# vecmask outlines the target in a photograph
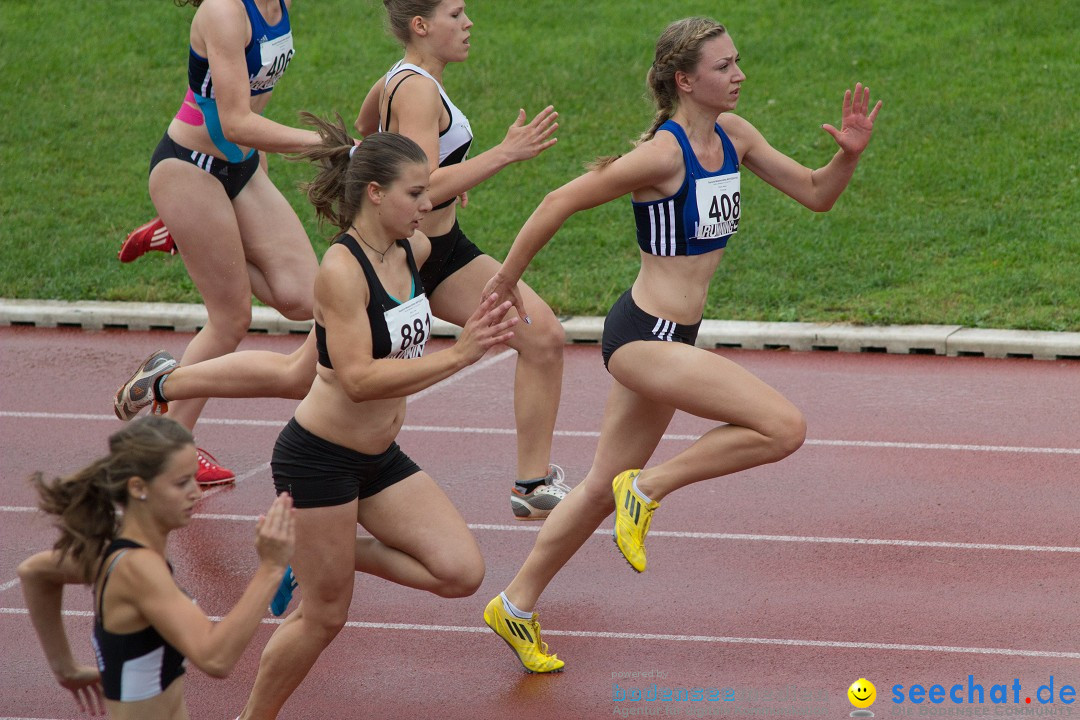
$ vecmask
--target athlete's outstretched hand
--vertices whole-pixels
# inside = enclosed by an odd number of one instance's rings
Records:
[[[519,321],[515,315],[507,317],[511,304],[508,300],[499,304],[496,294],[487,294],[466,323],[455,345],[455,349],[461,353],[467,363],[471,364],[481,359],[488,349],[495,345],[506,342],[512,338],[514,334],[510,329]]]
[[[842,112],[842,123],[840,131],[828,123],[821,127],[832,136],[844,152],[857,156],[868,146],[872,132],[874,123],[883,101],[878,101],[872,110],[868,111],[870,104],[870,89],[857,82],[854,93],[849,89],[845,91]]]
[[[526,114],[524,109],[519,110],[518,117],[508,130],[505,138],[499,146],[500,150],[505,153],[510,163],[516,162],[532,158],[555,144],[558,140],[551,136],[559,126],[556,121],[558,114],[552,106],[548,106],[534,117],[532,121],[526,124]]]
[[[508,301],[515,309],[519,317],[527,324],[531,324],[531,320],[526,312],[523,302],[517,288],[517,280],[512,281],[502,276],[500,271],[487,282],[481,297],[486,298],[494,295],[498,298]]]
[[[57,679],[60,685],[71,692],[81,712],[94,716],[104,716],[106,712],[100,676],[98,668],[82,665],[77,665],[62,675],[58,674]]]
[[[295,515],[291,496],[287,493],[282,493],[276,497],[267,513],[259,518],[256,528],[256,549],[261,562],[283,569],[288,565],[294,551],[295,543]]]

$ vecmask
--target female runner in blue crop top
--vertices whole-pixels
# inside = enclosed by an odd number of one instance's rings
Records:
[[[112,719],[143,718],[181,720],[188,717],[183,698],[184,658],[214,678],[227,676],[257,628],[293,552],[295,520],[289,495],[279,495],[255,529],[259,566],[236,606],[219,622],[212,622],[174,581],[165,553],[169,532],[188,525],[201,492],[194,478],[198,462],[191,432],[171,419],[152,416],[135,421],[109,437],[109,454],[69,477],[48,481],[39,473],[33,477],[44,511],[56,517],[62,534],[53,550],[36,554],[19,565],[18,571],[32,622],[57,681],[74,696],[81,711],[96,715],[107,711]],[[98,668],[82,665],[74,659],[61,619],[63,585],[88,583],[94,587],[95,624],[93,640]],[[117,532],[117,508],[124,510]]]
[[[410,137],[426,151],[432,172],[430,195],[434,207],[420,227],[432,242],[432,255],[421,272],[435,317],[460,325],[470,316],[482,287],[499,266],[497,262],[478,248],[465,234],[457,221],[457,198],[511,164],[533,158],[555,143],[556,114],[550,105],[528,123],[523,109],[500,144],[468,158],[473,133],[465,114],[453,104],[443,86],[444,72],[448,64],[464,62],[468,58],[473,24],[466,13],[464,0],[384,0],[390,31],[404,47],[404,59],[375,82],[365,99],[355,125],[363,136],[385,129]],[[507,499],[515,518],[542,521],[569,489],[561,481],[562,469],[550,464],[553,433],[560,401],[565,334],[553,311],[523,282],[519,291],[528,298],[531,315],[509,345],[518,353],[514,387],[514,405],[517,447],[516,478]]]
[[[549,193],[519,233],[500,271],[484,289],[512,299],[519,309],[526,310],[514,286],[529,262],[572,213],[632,194],[642,266],[632,288],[616,301],[605,322],[603,356],[614,383],[608,398],[598,446],[590,472],[547,519],[526,562],[506,590],[487,605],[484,621],[511,646],[525,667],[540,672],[559,670],[564,664],[539,641],[539,625],[532,612],[541,593],[563,565],[614,509],[616,543],[626,559],[638,573],[646,567],[644,541],[654,511],[667,494],[693,483],[783,459],[801,446],[806,431],[802,414],[778,392],[727,358],[694,345],[710,282],[728,240],[741,223],[740,168],[745,168],[815,212],[829,210],[847,185],[868,142],[880,104],[870,109],[869,90],[858,84],[844,95],[841,129],[823,126],[840,147],[828,164],[812,171],[773,148],[751,124],[733,113],[744,78],[733,41],[722,26],[707,18],[690,18],[670,24],[659,39],[647,82],[660,112],[634,150],[620,158],[603,160],[590,172]],[[670,460],[643,470],[677,409],[717,422],[717,426]],[[510,628],[534,625],[525,638]]]
[[[296,213],[259,164],[265,153],[297,152],[319,140],[313,132],[281,125],[262,116],[274,89],[293,60],[294,50],[289,13],[293,0],[187,0],[197,9],[191,22],[187,94],[151,159],[149,181],[150,198],[173,238],[189,274],[205,304],[209,320],[186,347],[180,362],[185,366],[235,351],[251,322],[252,295],[292,320],[311,319],[312,287],[319,262]],[[172,418],[193,429],[206,399],[175,401],[170,408]],[[201,454],[199,480],[204,486],[233,480],[232,474]]]

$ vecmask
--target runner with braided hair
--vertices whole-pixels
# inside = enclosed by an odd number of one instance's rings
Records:
[[[631,194],[642,267],[635,282],[615,303],[606,318],[601,355],[613,379],[592,469],[548,517],[527,560],[504,592],[492,599],[484,611],[485,623],[510,645],[527,671],[556,672],[565,664],[542,643],[535,604],[555,575],[612,512],[616,513],[614,536],[620,551],[636,572],[646,570],[645,539],[654,512],[665,495],[689,485],[783,459],[801,447],[806,424],[799,410],[774,389],[722,355],[694,347],[711,280],[729,239],[738,231],[741,213],[740,168],[745,168],[813,211],[829,211],[847,185],[870,139],[880,102],[870,110],[869,90],[858,84],[844,94],[841,129],[822,125],[840,147],[828,164],[812,171],[772,147],[755,127],[734,113],[745,77],[733,42],[723,26],[707,18],[689,18],[672,23],[660,37],[647,81],[658,110],[653,124],[629,154],[599,159],[586,174],[549,193],[519,233],[501,269],[483,290],[511,300],[521,313],[527,312],[515,286],[530,261],[572,214]],[[643,471],[677,409],[719,424],[670,460]]]

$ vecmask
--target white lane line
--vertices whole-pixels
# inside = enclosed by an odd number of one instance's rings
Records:
[[[408,397],[408,402],[413,402],[445,388],[469,376],[487,368],[503,360],[516,355],[516,351],[509,349],[480,361],[431,386]]]
[[[656,641],[735,644],[772,645],[799,647],[950,653],[1069,659],[1080,659],[1080,652],[1068,652],[1004,648],[840,641],[746,637],[615,632],[582,630],[558,630],[544,629],[544,635],[635,641],[645,640]],[[344,627],[355,629],[452,633],[475,633],[482,634],[491,632],[487,627],[364,622],[348,621]],[[29,612],[23,608],[0,608],[0,615],[23,615]],[[89,611],[63,611],[64,615],[80,617],[92,617],[93,613]],[[281,624],[283,619],[263,618],[262,624]],[[221,617],[211,617],[211,621],[220,621]]]
[[[828,447],[870,448],[945,451],[1067,455],[1080,455],[1080,448],[931,443],[848,440],[806,439],[805,446]],[[401,431],[407,432],[486,435],[515,435],[517,430],[510,428],[469,427],[416,425],[403,425]],[[115,416],[102,414],[96,415],[89,414],[0,411],[0,418],[93,421],[116,421]],[[283,428],[286,420],[266,420],[215,418],[202,418],[199,422],[206,425],[243,426]],[[599,431],[578,431],[556,430],[554,435],[560,437],[599,438]],[[701,436],[693,434],[665,434],[662,439],[666,441],[695,441]],[[490,359],[494,361],[503,358],[505,353]],[[412,397],[417,398],[426,390]]]
[[[903,547],[1053,553],[1080,553],[1080,547],[1015,544],[976,543],[922,540],[845,537],[772,535],[762,534],[723,533],[651,530],[649,538],[664,538],[750,542],[772,542]],[[516,525],[469,523],[468,528],[473,531],[512,532],[539,533],[540,526],[522,524]],[[206,513],[196,513],[193,518],[214,521],[252,522],[258,520],[258,515]],[[9,506],[0,506],[0,512],[18,512],[33,511],[37,508]],[[592,535],[610,536],[613,528],[598,528]],[[264,465],[252,472],[264,469]],[[2,592],[5,586],[0,586]]]

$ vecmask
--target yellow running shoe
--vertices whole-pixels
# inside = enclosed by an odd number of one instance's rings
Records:
[[[541,640],[538,616],[535,612],[529,620],[521,619],[514,616],[505,609],[501,596],[496,596],[487,605],[484,612],[484,622],[511,647],[527,672],[535,673],[560,672],[566,663],[553,654],[548,654],[548,645]]]
[[[615,526],[613,531],[614,539],[620,550],[633,569],[640,573],[646,569],[646,556],[644,541],[649,529],[653,512],[659,507],[659,503],[654,501],[647,502],[633,488],[633,482],[640,472],[639,468],[621,473],[614,478],[612,485],[616,508]]]

